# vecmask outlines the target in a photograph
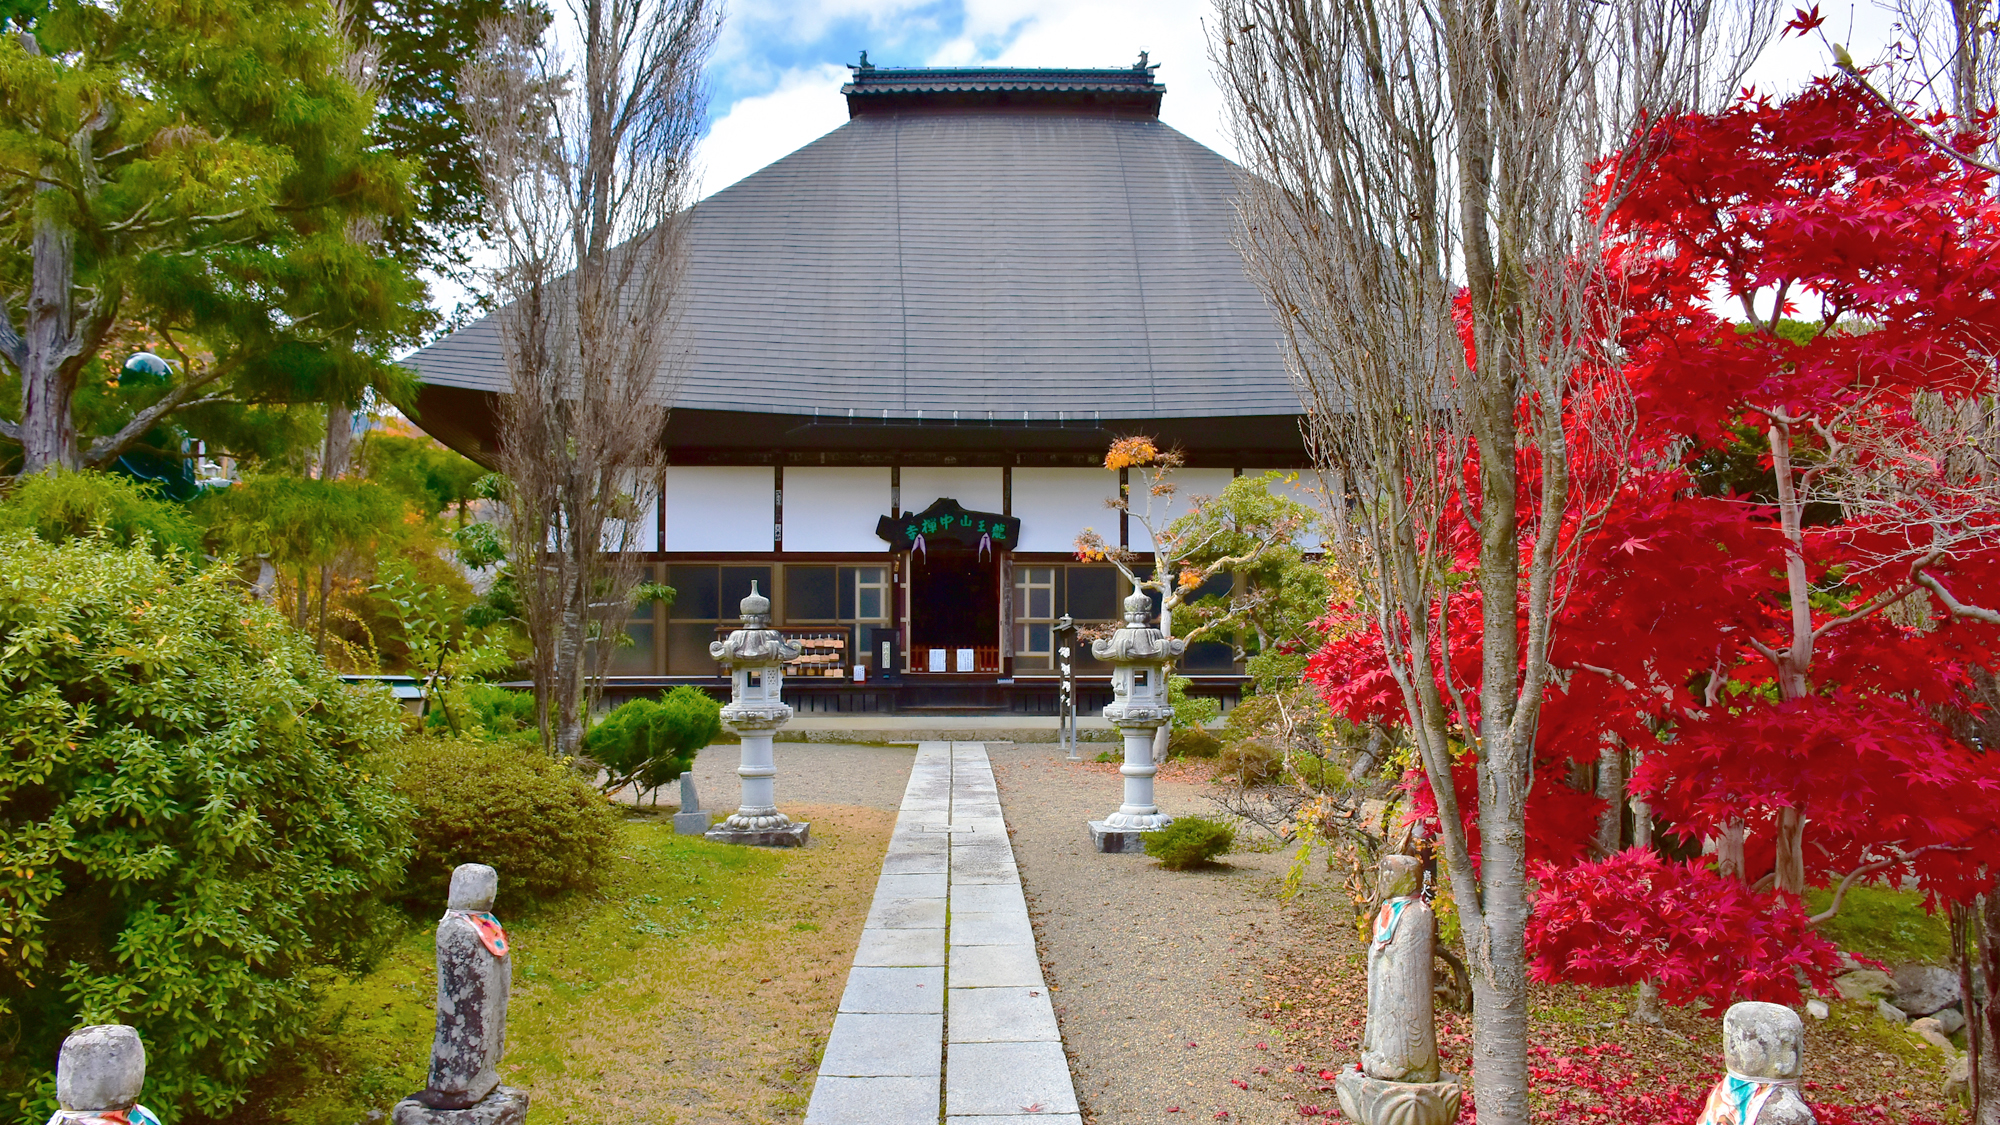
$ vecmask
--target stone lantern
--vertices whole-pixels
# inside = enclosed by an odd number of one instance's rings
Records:
[[[753,581],[751,594],[740,602],[742,627],[709,647],[712,657],[731,669],[731,702],[721,710],[722,723],[742,739],[738,772],[743,790],[738,811],[704,834],[712,841],[763,846],[802,846],[808,841],[809,823],[793,823],[775,808],[774,731],[790,719],[794,710],[782,702],[783,666],[800,655],[801,645],[767,626],[770,604]]]
[[[1168,695],[1168,668],[1186,648],[1186,641],[1164,636],[1158,628],[1147,625],[1151,603],[1146,594],[1137,591],[1124,601],[1125,624],[1110,638],[1092,643],[1094,657],[1112,663],[1114,700],[1102,713],[1123,735],[1125,756],[1120,771],[1124,778],[1124,802],[1119,809],[1102,820],[1088,822],[1094,845],[1099,852],[1134,853],[1143,851],[1142,833],[1166,827],[1173,820],[1154,805],[1154,778],[1158,770],[1153,755],[1154,731],[1172,721],[1173,711]]]

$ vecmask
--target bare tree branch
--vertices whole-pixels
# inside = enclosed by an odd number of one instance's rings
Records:
[[[492,228],[506,257],[492,279],[510,384],[501,409],[500,464],[507,478],[513,566],[531,642],[539,725],[548,749],[573,756],[632,604],[643,515],[657,501],[663,464],[662,435],[684,362],[678,335],[686,210],[693,197],[692,155],[706,120],[702,69],[720,26],[716,0],[568,0],[566,39],[581,45],[581,57],[566,60],[540,27],[520,19],[489,25],[478,61],[463,72],[460,94],[477,139]]]

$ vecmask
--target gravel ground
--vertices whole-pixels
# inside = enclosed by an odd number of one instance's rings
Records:
[[[1091,850],[1086,821],[1116,810],[1123,789],[1115,764],[1067,763],[1052,746],[989,747],[1040,950],[1086,1121],[1099,1125],[1220,1120],[1242,1122],[1298,1121],[1300,1096],[1325,1101],[1301,1075],[1288,1074],[1271,1024],[1249,1014],[1268,1002],[1267,964],[1307,956],[1297,927],[1286,924],[1275,891],[1290,865],[1290,852],[1230,854],[1209,869],[1170,873],[1148,857],[1101,855]],[[1202,784],[1164,779],[1157,784],[1157,802],[1169,813],[1213,814]]]

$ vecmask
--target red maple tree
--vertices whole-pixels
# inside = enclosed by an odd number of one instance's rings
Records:
[[[1942,717],[1965,702],[1969,668],[1993,666],[2000,630],[2000,521],[1990,406],[2000,342],[2000,212],[1988,171],[1962,158],[1989,123],[1929,119],[1918,128],[1850,80],[1836,78],[1779,101],[1747,95],[1725,112],[1661,121],[1620,157],[1646,163],[1604,207],[1624,317],[1614,328],[1637,426],[1618,469],[1619,488],[1594,525],[1579,528],[1551,660],[1566,670],[1542,715],[1527,827],[1541,893],[1529,931],[1539,976],[1605,985],[1656,979],[1669,999],[1797,999],[1796,968],[1821,984],[1838,968],[1831,947],[1814,935],[1803,905],[1807,887],[1911,879],[1933,900],[1965,901],[1991,883],[1990,857],[2000,853],[2000,756],[1955,740]],[[1672,835],[1707,844],[1715,862],[1670,862],[1652,854],[1590,855],[1601,798],[1568,785],[1569,763],[1594,761],[1610,739],[1639,755],[1631,783]],[[1357,720],[1394,720],[1401,702],[1380,666],[1379,642],[1363,629],[1328,643],[1309,670],[1335,709]],[[1481,654],[1461,646],[1433,663],[1443,689],[1476,695]],[[1478,802],[1469,771],[1455,785],[1469,826]],[[1476,585],[1444,612],[1476,614]]]

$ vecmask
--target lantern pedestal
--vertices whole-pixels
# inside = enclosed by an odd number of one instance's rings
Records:
[[[706,839],[717,842],[770,847],[799,847],[808,844],[810,824],[806,822],[795,823],[775,807],[775,775],[773,733],[790,715],[791,709],[785,706],[783,718],[770,713],[746,714],[732,706],[723,710],[723,723],[741,737],[740,763],[737,772],[742,781],[741,808],[703,834]]]

